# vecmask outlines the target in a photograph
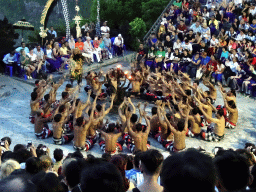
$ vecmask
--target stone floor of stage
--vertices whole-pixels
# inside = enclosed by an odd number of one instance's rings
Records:
[[[37,145],[42,143],[50,147],[51,151],[55,148],[62,148],[66,153],[74,151],[71,143],[66,145],[58,146],[54,145],[51,138],[44,140],[38,140],[34,135],[34,127],[29,121],[30,106],[29,108],[30,93],[34,90],[32,86],[4,75],[0,75],[0,137],[8,136],[12,138],[12,142],[11,149],[18,143],[26,144],[28,140],[32,140],[33,144]],[[211,152],[215,146],[220,146],[226,148],[243,148],[245,143],[248,142],[256,143],[256,130],[255,132],[256,124],[256,104],[253,98],[246,97],[238,93],[237,98],[239,113],[239,119],[237,127],[235,130],[226,130],[224,139],[218,143],[213,142],[211,143],[195,138],[187,138],[186,141],[187,148],[200,146]],[[98,157],[102,155],[102,151],[97,143],[87,154],[92,154]],[[152,148],[156,148],[167,155],[166,150],[157,142],[153,139],[149,138]],[[107,66],[102,68],[104,72],[120,63],[122,64],[124,70],[129,69],[129,64],[126,62],[120,62],[116,64]],[[110,113],[107,118],[112,122],[116,121],[119,115]],[[82,90],[79,96],[82,100],[87,100],[87,94]],[[223,104],[223,101],[219,92],[216,104]],[[60,87],[57,98],[59,98],[61,93],[64,89],[65,84],[69,81],[66,81],[64,85]],[[152,103],[147,107],[147,112],[150,113],[150,110],[153,105]],[[137,99],[131,99],[135,104],[140,101]],[[125,145],[124,147],[124,152],[129,153]],[[85,86],[85,81],[82,82]],[[109,101],[107,100],[108,105],[109,105]]]

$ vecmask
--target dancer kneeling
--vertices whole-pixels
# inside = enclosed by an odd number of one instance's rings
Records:
[[[180,119],[177,124],[177,129],[171,124],[166,115],[166,111],[164,110],[162,110],[162,113],[166,121],[169,128],[174,135],[174,142],[172,143],[168,142],[165,144],[164,142],[163,144],[165,148],[171,152],[176,152],[184,150],[186,147],[185,141],[187,129],[188,129],[188,119],[189,113],[191,109],[190,105],[189,107],[189,111],[188,109],[187,112],[185,121],[185,123],[183,119]]]
[[[108,126],[107,132],[102,131],[104,130],[99,130],[102,135],[104,139],[99,142],[100,147],[104,153],[116,154],[114,153],[119,152],[123,151],[122,150],[122,143],[117,141],[120,136],[121,138],[122,132],[118,133],[115,133],[115,131],[116,125],[114,123],[110,123]]]
[[[127,146],[129,150],[133,153],[134,153],[137,151],[145,151],[150,147],[148,143],[148,135],[150,131],[150,123],[148,119],[146,117],[146,112],[144,111],[142,115],[144,117],[147,126],[145,131],[143,133],[143,127],[140,123],[136,124],[135,129],[135,131],[132,130],[130,123],[130,121],[132,114],[130,111],[129,113],[127,108],[126,112],[127,118],[127,125],[129,133],[129,134],[132,138],[134,141],[134,143],[131,141]]]

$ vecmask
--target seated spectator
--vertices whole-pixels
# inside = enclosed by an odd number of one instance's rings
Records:
[[[97,36],[96,36],[93,41],[93,44],[94,48],[98,53],[101,60],[102,60],[101,50],[102,50],[100,47],[100,43],[101,43]]]
[[[141,163],[140,167],[141,171],[143,174],[143,182],[136,188],[132,191],[138,191],[143,192],[152,191],[159,192],[163,191],[163,187],[158,184],[158,177],[159,177],[162,166],[163,159],[163,155],[157,150],[152,149],[142,153],[140,156]]]
[[[109,57],[111,60],[113,52],[111,39],[109,38],[110,36],[111,35],[107,34],[103,37],[103,41],[106,49],[107,49],[109,53]]]
[[[53,51],[50,47],[50,44],[47,44],[45,52],[45,57],[46,61],[50,64],[49,65],[48,69],[50,73],[53,72],[54,72],[58,69],[61,64],[61,61],[56,59],[53,55]]]
[[[84,43],[82,42],[81,38],[78,38],[77,42],[75,44],[75,48],[79,48],[80,51],[83,51],[84,47]]]
[[[163,67],[163,60],[165,57],[165,50],[164,52],[163,47],[159,47],[159,49],[156,53],[156,56],[155,61],[157,65],[157,67],[160,67],[162,71]]]
[[[30,52],[29,51],[28,47],[25,46],[27,45],[23,42],[21,42],[21,47],[19,47],[15,50],[17,53],[21,53],[20,52],[22,48],[24,50],[26,54]]]
[[[41,48],[42,47],[38,44],[34,49],[33,51],[34,53],[37,57],[38,63],[37,71],[39,74],[39,72],[44,64],[45,59],[44,52]]]
[[[192,44],[190,43],[188,39],[186,39],[182,44],[181,46],[184,51],[184,49],[188,50],[189,54],[192,54],[193,48],[192,49]]]
[[[14,170],[19,169],[20,169],[20,165],[17,161],[9,159],[10,160],[5,161],[1,166],[1,171],[0,180],[5,178],[9,176]]]
[[[209,27],[208,27],[206,23],[203,23],[201,31],[202,36],[205,43],[206,43],[210,42],[211,36],[211,31]]]
[[[119,34],[118,37],[115,38],[113,45],[115,45],[115,51],[118,57],[119,56],[122,54],[123,54],[124,49],[123,51],[124,42],[123,38],[121,34]]]
[[[170,36],[168,35],[167,34],[166,39],[164,43],[164,49],[167,50],[167,48],[171,48],[173,46],[173,42],[171,40]]]
[[[222,83],[222,79],[223,73],[225,69],[225,64],[224,66],[221,62],[217,62],[217,67],[216,71],[213,72],[212,75],[214,79],[214,82],[216,83],[220,82],[218,83]]]
[[[85,42],[84,45],[83,50],[85,54],[82,55],[92,60],[93,63],[94,61],[94,56],[95,54],[98,62],[103,62],[100,58],[99,52],[94,49],[92,44],[91,43],[91,38],[89,37],[87,37]]]
[[[245,190],[248,185],[249,185],[250,177],[249,166],[247,163],[245,158],[235,151],[229,150],[230,151],[225,151],[218,155],[218,153],[213,161],[215,165],[216,169],[217,177],[217,182],[216,187],[217,187],[219,191],[236,191]]]
[[[215,171],[213,163],[211,157],[195,150],[196,149],[189,149],[184,152],[177,153],[171,156],[164,160],[161,173],[160,175],[161,179],[161,183],[163,187],[165,192],[172,192],[189,191],[206,192],[204,191],[214,192],[215,180],[216,182],[215,175]]]
[[[178,0],[177,0],[173,2],[173,5],[178,7],[180,10],[182,7],[182,1]]]
[[[125,189],[122,175],[121,174],[117,167],[111,163],[105,162],[101,162],[103,161],[97,162],[100,160],[95,160],[91,162],[87,162],[85,167],[81,175],[81,181],[80,179],[81,187],[81,192],[96,191],[102,191],[121,192],[125,192]]]
[[[147,50],[144,48],[144,44],[142,42],[139,47],[139,50],[137,51],[136,58],[136,66],[139,67],[141,63],[143,63],[144,65],[147,54]]]
[[[202,29],[200,24],[197,20],[197,22],[191,25],[190,29],[194,31],[193,32],[195,35],[198,31],[199,32],[201,33]]]
[[[13,69],[15,75],[18,71],[17,62],[17,57],[14,50],[13,52],[12,50],[12,52],[5,55],[3,59],[3,61],[6,65],[7,66],[13,66]]]
[[[30,59],[28,55],[26,55],[25,51],[22,49],[20,53],[21,57],[20,55],[20,60],[21,66],[25,71],[28,78],[28,79],[32,79],[31,74],[31,73],[35,71],[35,69],[36,69],[34,65],[31,64]]]
[[[71,50],[75,49],[75,43],[76,43],[73,36],[70,36],[72,37],[68,40],[69,46]]]
[[[197,53],[192,57],[192,61],[190,63],[186,68],[186,72],[189,74],[190,78],[195,78],[196,76],[196,72],[199,67],[201,63],[201,60],[199,56],[199,53]]]
[[[60,50],[60,55],[64,57],[69,58],[69,54],[68,49],[66,46],[66,42],[62,43]]]

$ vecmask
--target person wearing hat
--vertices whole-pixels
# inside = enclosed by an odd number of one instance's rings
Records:
[[[115,50],[115,52],[117,55],[118,56],[122,54],[123,52],[123,48],[124,42],[123,38],[121,34],[119,34],[115,39],[113,45],[114,43],[115,48],[114,46]]]
[[[101,33],[102,37],[104,35],[106,35],[110,33],[110,29],[107,25],[107,21],[106,20],[103,24],[103,26],[101,28]]]

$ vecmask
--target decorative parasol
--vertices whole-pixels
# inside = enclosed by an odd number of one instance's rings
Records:
[[[14,24],[13,23],[14,29],[21,29],[22,31],[22,42],[23,40],[23,30],[32,30],[32,31],[34,30],[34,26],[28,22],[27,22],[25,18],[24,18],[20,21],[19,21]]]

